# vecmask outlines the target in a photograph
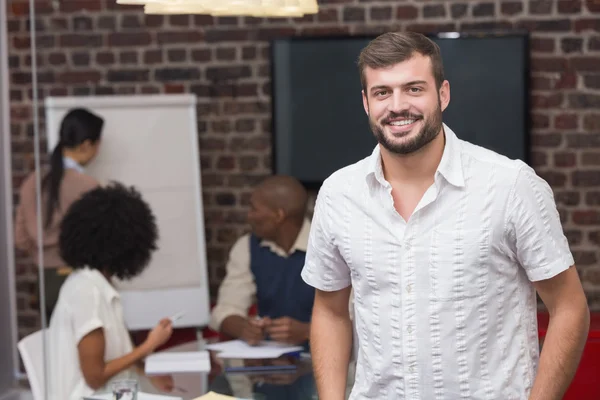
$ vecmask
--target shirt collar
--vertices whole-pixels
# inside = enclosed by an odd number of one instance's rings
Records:
[[[84,173],[84,170],[82,166],[77,162],[71,158],[69,157],[63,157],[63,164],[65,169],[73,169],[81,173]]]
[[[445,136],[445,144],[442,158],[438,167],[436,173],[441,175],[451,184],[458,187],[463,187],[465,183],[464,179],[462,163],[461,148],[459,140],[453,131],[445,124],[443,124],[443,132]],[[380,149],[378,144],[373,151],[366,164],[366,177],[369,179],[375,178],[381,185],[387,185],[383,173]]]
[[[296,251],[301,251],[306,252],[308,247],[308,241],[310,230],[311,224],[309,220],[305,219],[302,226],[300,231],[291,249],[287,253],[275,243],[271,241],[267,240],[262,240],[260,244],[263,246],[269,247],[271,251],[283,257],[286,257],[292,254]]]
[[[109,302],[115,299],[119,299],[120,295],[113,285],[109,282],[103,274],[99,270],[92,268],[86,267],[78,271],[82,275],[89,279],[93,282],[100,288],[102,293]]]

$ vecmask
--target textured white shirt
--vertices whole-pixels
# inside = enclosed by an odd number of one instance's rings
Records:
[[[77,347],[81,339],[94,330],[100,328],[104,329],[105,345],[105,361],[109,361],[130,353],[133,349],[131,339],[125,324],[119,294],[98,270],[86,268],[74,271],[67,279],[61,288],[59,298],[51,319],[47,336],[48,344],[48,380],[49,400],[81,400],[83,396],[91,396],[95,391],[86,384],[80,367]],[[135,372],[131,369],[115,376],[111,380],[135,377]],[[101,392],[110,390],[110,381],[105,387],[97,391]]]
[[[529,166],[459,139],[445,124],[446,141],[443,156],[435,176],[434,184],[427,190],[407,224],[394,208],[390,185],[383,177],[379,147],[368,157],[336,172],[325,181],[318,195],[303,275],[306,282],[323,291],[334,291],[353,285],[358,353],[355,384],[350,399],[471,400],[526,400],[535,378],[539,356],[535,291],[531,282],[553,277],[574,264],[560,221],[551,189]]]

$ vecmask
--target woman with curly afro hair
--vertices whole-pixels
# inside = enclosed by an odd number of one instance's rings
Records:
[[[74,400],[110,389],[108,383],[116,379],[135,378],[136,369],[144,358],[168,340],[172,333],[171,320],[164,319],[150,332],[144,343],[134,349],[124,318],[119,294],[111,283],[113,277],[126,280],[136,277],[146,268],[156,247],[158,232],[154,216],[149,206],[135,189],[115,183],[105,187],[97,188],[88,192],[70,206],[61,222],[59,242],[61,257],[73,268],[73,272],[67,279],[61,288],[56,307],[51,319],[48,332],[49,366],[49,400]],[[152,377],[153,382],[161,389],[169,390],[169,377]]]

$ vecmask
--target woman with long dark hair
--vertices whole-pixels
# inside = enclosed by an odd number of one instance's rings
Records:
[[[85,109],[78,108],[70,110],[62,120],[59,133],[59,140],[52,153],[49,167],[42,170],[42,233],[46,312],[48,320],[56,303],[61,285],[71,270],[70,266],[66,265],[60,256],[58,248],[59,227],[63,217],[70,205],[85,193],[99,186],[98,181],[84,173],[83,167],[91,161],[97,154],[104,122],[102,118]],[[36,175],[33,171],[25,180],[20,189],[20,201],[17,210],[15,233],[15,241],[17,248],[26,251],[37,263],[39,259],[38,246],[38,221],[36,197]]]

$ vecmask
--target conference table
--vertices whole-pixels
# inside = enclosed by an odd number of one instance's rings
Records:
[[[216,353],[210,351],[211,369],[208,373],[191,372],[170,374],[173,381],[173,390],[168,393],[156,387],[148,377],[139,377],[140,392],[178,397],[184,400],[193,400],[211,391],[216,393],[230,396],[241,399],[280,400],[284,399],[295,400],[314,400],[318,399],[310,358],[299,357],[282,357],[276,360],[227,360],[219,359]],[[295,364],[296,368],[289,371],[263,372],[239,372],[229,373],[225,372],[225,367],[238,367],[246,365],[257,365],[270,365]],[[185,351],[195,351],[204,349],[204,343],[195,341],[173,347],[165,351],[170,352]],[[352,364],[349,369],[349,377],[346,398],[348,398],[353,383],[354,367]]]

